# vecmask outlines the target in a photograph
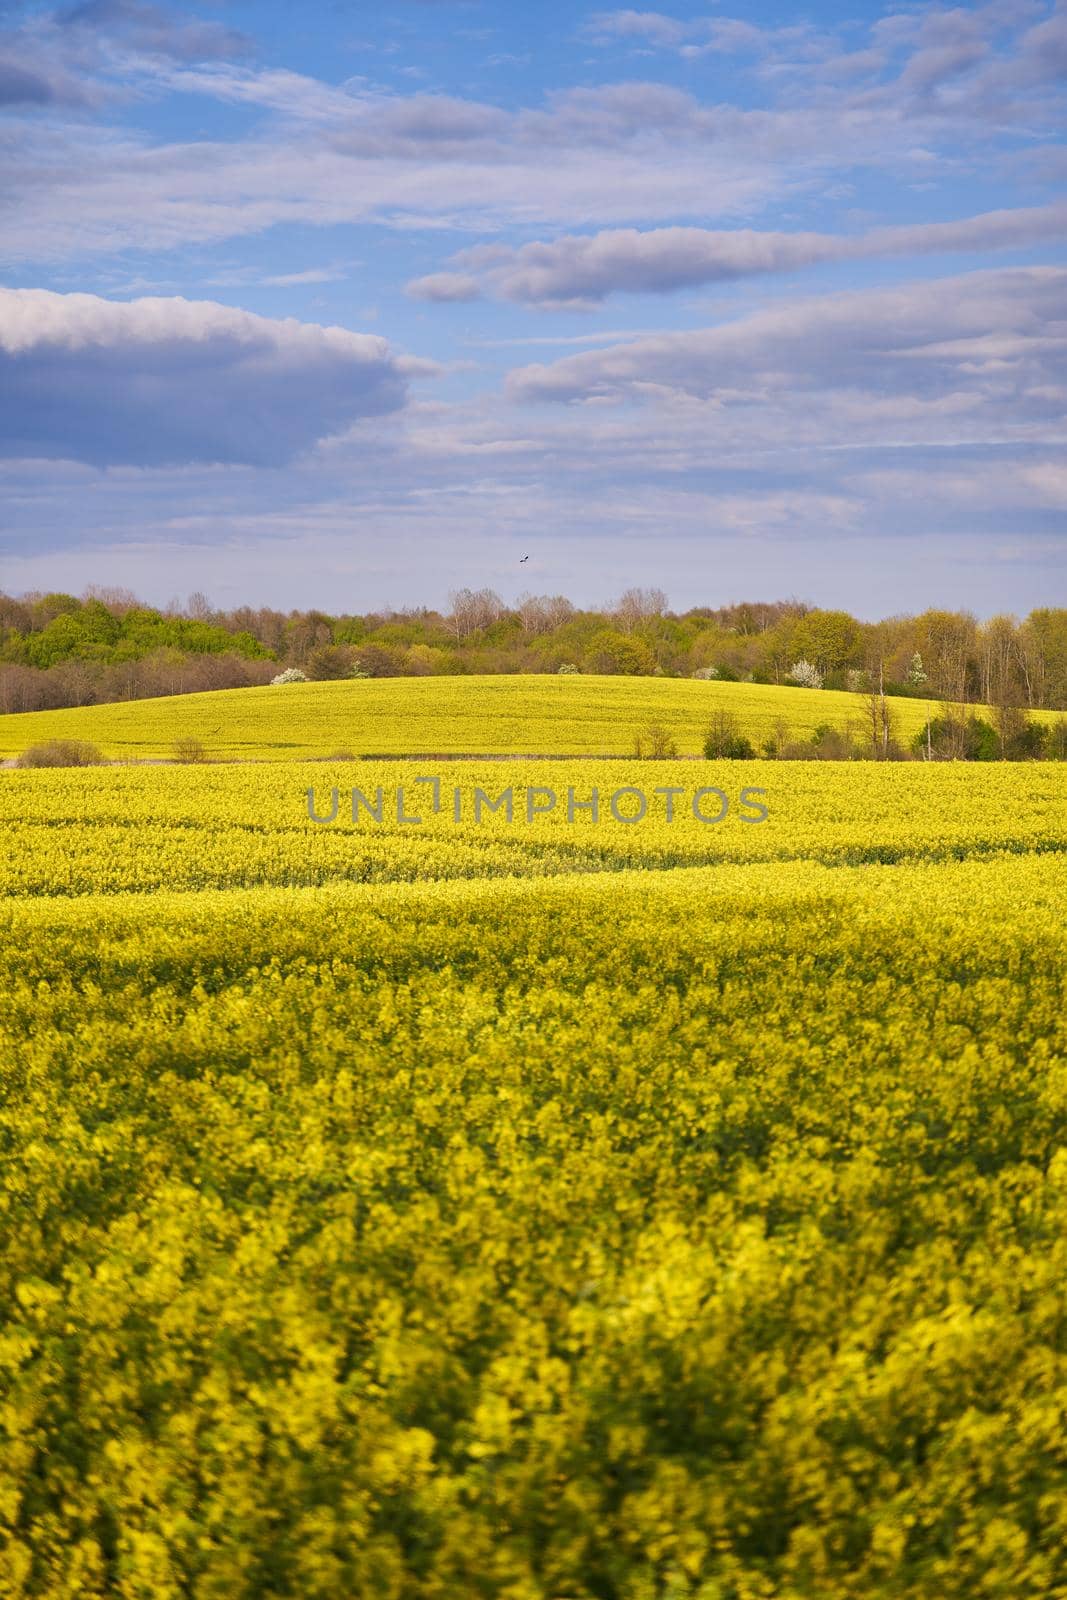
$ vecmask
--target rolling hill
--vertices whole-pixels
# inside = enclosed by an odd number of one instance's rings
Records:
[[[634,734],[653,721],[670,730],[682,755],[698,755],[707,724],[717,710],[734,712],[742,732],[759,747],[783,720],[793,738],[806,738],[822,723],[861,734],[867,722],[863,698],[856,694],[785,687],[643,677],[520,675],[375,679],[235,689],[0,717],[0,758],[10,759],[32,744],[54,738],[89,740],[111,759],[169,758],[175,740],[195,736],[212,759],[280,760],[324,756],[344,751],[357,755],[443,754],[623,755],[632,753]],[[895,698],[890,702],[896,735],[905,742],[924,727],[933,702]]]

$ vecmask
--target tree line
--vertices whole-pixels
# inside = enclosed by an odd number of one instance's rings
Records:
[[[18,712],[269,683],[283,671],[313,679],[494,673],[597,673],[686,677],[847,689],[884,698],[909,695],[955,705],[986,704],[1023,719],[1029,710],[1067,708],[1067,608],[1037,608],[1024,619],[1003,615],[980,621],[968,611],[935,609],[868,622],[794,599],[672,610],[659,589],[632,589],[602,608],[578,608],[563,596],[523,595],[510,606],[491,588],[456,590],[446,611],[418,608],[362,613],[214,607],[201,592],[157,610],[124,589],[93,587],[78,597],[60,593],[0,596],[0,711]]]

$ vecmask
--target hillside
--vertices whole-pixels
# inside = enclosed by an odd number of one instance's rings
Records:
[[[280,760],[348,752],[355,754],[630,754],[635,733],[651,721],[661,722],[675,737],[681,754],[698,754],[706,724],[717,710],[735,713],[743,734],[760,746],[782,718],[793,737],[806,738],[822,723],[861,734],[867,722],[863,697],[847,692],[643,677],[514,675],[437,678],[398,678],[237,689],[0,717],[0,758],[11,758],[31,744],[50,738],[85,738],[112,759],[168,758],[175,739],[194,735],[212,758]],[[924,726],[931,702],[896,698],[890,702],[897,736],[905,742]]]

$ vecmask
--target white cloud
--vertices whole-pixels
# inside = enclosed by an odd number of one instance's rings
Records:
[[[1048,414],[1048,403],[1027,399],[1027,388],[1053,383],[1062,373],[1067,346],[1063,308],[1067,300],[1067,269],[1031,268],[979,273],[892,288],[832,294],[790,303],[713,328],[666,334],[517,370],[509,380],[515,399],[571,400],[665,392],[705,399],[777,397],[784,393],[854,392],[858,396],[909,393],[927,400],[964,388],[978,394],[1005,419]]]
[[[468,274],[438,273],[412,280],[406,287],[406,291],[411,298],[440,303],[473,301],[481,296],[481,285],[478,279]]]
[[[475,298],[483,285],[500,298],[534,305],[585,308],[616,292],[664,293],[681,288],[803,268],[816,263],[943,252],[1019,248],[1067,236],[1067,202],[1045,206],[993,212],[958,221],[877,228],[856,236],[798,232],[685,228],[606,230],[590,236],[570,236],[509,249],[495,245],[459,252],[453,264],[469,271],[434,275],[410,286],[410,292],[427,299]],[[462,294],[448,292],[453,284],[462,286]]]

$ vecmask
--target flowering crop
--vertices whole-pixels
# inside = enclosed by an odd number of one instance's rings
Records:
[[[1067,1082],[1065,790],[1058,767],[701,765],[700,783],[767,788],[767,824],[600,820],[431,814],[419,825],[309,821],[305,792],[412,785],[426,764],[359,763],[6,773],[0,788],[0,1034],[4,1063],[0,1134],[0,1595],[54,1600],[235,1600],[294,1595],[316,1600],[668,1600],[907,1600],[1066,1597]],[[444,787],[573,786],[695,785],[693,763],[450,763]]]
[[[517,762],[449,763],[440,767],[441,811],[433,814],[430,793],[417,784],[428,764],[401,762],[290,763],[274,766],[130,768],[8,773],[0,787],[0,820],[9,846],[0,862],[0,894],[48,895],[218,888],[540,875],[628,867],[656,868],[806,858],[834,864],[948,859],[1001,852],[1028,853],[1061,848],[1064,831],[1064,777],[1056,765],[856,765],[843,774],[835,765],[758,762]],[[745,788],[761,789],[770,816],[758,827],[745,825],[735,805],[719,826],[698,822],[689,802],[698,785],[717,787],[735,800]],[[522,792],[540,784],[587,801],[595,787],[602,797],[599,820],[578,809],[568,823],[566,802],[527,823]],[[646,819],[630,826],[612,819],[607,797],[626,786],[637,786],[650,798]],[[495,799],[510,786],[521,798],[512,822],[485,807],[474,822],[475,788]],[[353,787],[372,801],[383,790],[383,823],[372,822],[361,804],[358,823],[351,820]],[[319,814],[329,814],[335,787],[340,799],[337,822],[321,826],[308,817],[308,790]],[[402,787],[418,827],[397,822],[395,795]],[[668,824],[667,801],[653,790],[674,787],[685,795]],[[461,822],[453,821],[455,789],[461,793]]]
[[[772,736],[780,719],[800,739],[826,724],[862,739],[870,721],[861,695],[839,691],[686,680],[575,675],[507,675],[482,677],[403,678],[255,687],[0,717],[0,758],[52,737],[93,741],[110,759],[169,757],[177,739],[196,736],[212,756],[279,760],[327,756],[339,750],[381,754],[406,753],[631,754],[635,734],[654,721],[676,739],[681,755],[699,754],[710,717],[720,710],[736,714],[740,731],[759,747]],[[933,708],[929,702],[901,697],[890,702],[893,720],[903,742],[921,730]],[[1038,720],[1054,721],[1053,713],[1042,712]]]

